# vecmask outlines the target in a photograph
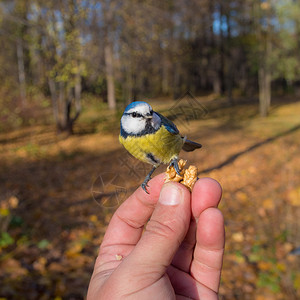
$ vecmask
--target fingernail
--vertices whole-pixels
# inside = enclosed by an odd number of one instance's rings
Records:
[[[159,202],[164,205],[168,205],[172,206],[177,205],[180,203],[181,197],[181,192],[176,186],[176,185],[168,183],[169,184],[165,184],[162,189],[159,198]]]

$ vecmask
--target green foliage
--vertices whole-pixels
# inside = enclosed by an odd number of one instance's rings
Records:
[[[37,143],[29,142],[25,145],[20,147],[17,147],[15,150],[15,152],[21,152],[25,154],[27,156],[33,158],[43,157],[44,155],[43,149]]]
[[[45,249],[49,246],[50,242],[46,239],[42,239],[44,240],[39,241],[37,245],[39,249]]]
[[[209,1],[195,2],[169,1],[161,3],[113,0],[109,1],[29,1],[16,0],[9,3],[5,0],[0,7],[0,23],[3,42],[0,51],[0,119],[16,127],[36,122],[25,116],[20,118],[14,111],[16,107],[23,108],[30,105],[30,100],[40,98],[40,106],[46,109],[52,104],[54,120],[60,128],[69,126],[65,123],[81,112],[80,99],[75,106],[75,86],[79,90],[99,96],[106,101],[108,91],[107,84],[108,72],[104,49],[108,41],[112,44],[113,60],[112,64],[114,88],[117,102],[121,107],[133,99],[166,95],[176,98],[188,90],[195,94],[210,91],[230,97],[234,94],[254,97],[258,94],[257,77],[262,65],[266,66],[273,79],[285,79],[291,87],[300,77],[300,60],[298,48],[300,37],[300,7],[298,1],[217,1],[212,6]],[[25,73],[25,88],[26,100],[22,99],[21,85],[22,65]],[[17,45],[20,41],[22,46],[23,61],[18,56]],[[71,106],[72,115],[67,115],[66,104]],[[7,127],[0,122],[0,130],[4,131]]]
[[[276,6],[276,10],[278,21],[279,28],[276,46],[273,51],[274,53],[274,60],[276,60],[276,67],[277,67],[274,71],[274,77],[283,77],[290,81],[295,80],[299,80],[300,76],[300,60],[299,51],[300,29],[300,23],[299,19],[300,13],[300,7],[298,1],[287,1],[283,2],[279,1]]]
[[[22,217],[14,215],[12,215],[9,226],[10,228],[21,227],[23,225],[24,221],[22,218]]]
[[[280,278],[278,272],[275,272],[277,271],[273,269],[268,272],[261,272],[259,273],[258,282],[258,287],[266,287],[270,289],[273,293],[278,293],[280,290]]]
[[[8,232],[1,232],[0,237],[0,249],[3,248],[7,247],[8,246],[13,244],[14,243],[14,239],[12,238]]]

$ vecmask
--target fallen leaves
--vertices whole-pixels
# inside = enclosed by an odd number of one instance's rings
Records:
[[[0,250],[0,290],[7,299],[21,299],[25,288],[27,299],[71,299],[70,290],[74,291],[79,298],[85,296],[98,248],[114,210],[106,206],[100,206],[92,197],[90,192],[94,179],[104,172],[112,172],[116,170],[125,178],[130,177],[127,195],[142,183],[143,176],[128,175],[131,171],[120,165],[120,153],[116,136],[101,133],[80,135],[75,135],[65,140],[56,137],[54,132],[45,127],[34,130],[29,128],[16,135],[11,135],[11,141],[2,146],[0,171],[1,183],[0,219],[5,221],[2,226],[7,229],[0,239],[6,246]],[[223,188],[223,197],[220,206],[225,218],[226,230],[226,246],[220,291],[220,298],[231,299],[284,300],[284,290],[289,290],[300,299],[299,255],[290,255],[290,252],[300,246],[300,188],[299,184],[300,172],[300,131],[296,130],[270,142],[264,144],[239,156],[234,162],[206,173],[200,173],[199,177],[210,176],[220,181]],[[239,124],[237,128],[228,127],[218,120],[203,120],[195,123],[191,135],[202,144],[204,149],[182,155],[191,164],[196,165],[199,171],[217,166],[233,155],[243,151],[273,135],[274,120],[255,119]],[[294,104],[288,109],[288,114],[298,114],[300,104]],[[275,123],[277,132],[282,131],[279,118]],[[116,253],[116,260],[123,260],[120,254]]]
[[[297,187],[293,189],[288,192],[288,201],[291,205],[296,207],[300,207],[300,186],[298,187]]]
[[[0,263],[0,275],[3,276],[8,276],[12,279],[17,279],[20,277],[22,277],[28,275],[28,270],[23,267],[19,261],[13,258],[8,258]]]
[[[233,234],[232,233],[232,237],[233,241],[240,243],[244,241],[244,234],[241,232],[237,232]]]
[[[266,198],[268,199],[263,200],[262,205],[262,207],[266,210],[274,210],[275,208],[274,200],[270,198]]]

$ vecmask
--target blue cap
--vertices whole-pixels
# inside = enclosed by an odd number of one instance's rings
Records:
[[[137,106],[142,104],[146,104],[146,105],[150,106],[149,104],[143,101],[136,101],[131,103],[126,107],[124,112],[125,112]]]

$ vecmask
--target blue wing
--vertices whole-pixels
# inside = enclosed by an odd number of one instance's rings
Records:
[[[162,115],[156,112],[155,112],[161,119],[162,125],[164,125],[167,130],[171,133],[175,135],[175,134],[179,134],[179,131],[174,123]]]

